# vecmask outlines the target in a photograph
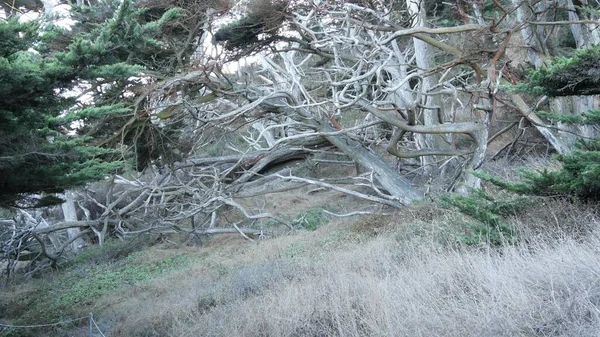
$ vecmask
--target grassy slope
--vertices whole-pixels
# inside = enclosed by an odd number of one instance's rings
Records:
[[[87,315],[91,311],[106,336],[501,336],[597,336],[600,332],[600,239],[594,229],[600,221],[597,216],[571,205],[554,203],[529,212],[527,217],[511,222],[518,225],[525,242],[508,248],[464,247],[456,243],[462,229],[456,226],[456,215],[428,205],[402,211],[390,217],[370,216],[351,221],[347,219],[332,221],[314,231],[268,239],[258,243],[247,243],[235,236],[216,238],[201,248],[156,246],[111,263],[94,263],[98,258],[82,258],[66,270],[40,282],[31,282],[3,292],[1,312],[4,320],[13,324],[38,323]],[[6,336],[58,336],[67,328],[71,335],[87,336],[84,323],[78,329],[71,326],[55,329],[4,331]],[[551,237],[539,233],[552,233]]]

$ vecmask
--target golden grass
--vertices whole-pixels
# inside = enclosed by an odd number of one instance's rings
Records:
[[[458,215],[426,203],[405,209],[390,216],[367,216],[354,219],[335,219],[313,231],[302,231],[253,243],[241,240],[238,236],[218,236],[197,247],[170,248],[166,245],[153,247],[136,254],[129,264],[148,264],[184,254],[186,263],[150,280],[126,284],[81,310],[91,312],[107,336],[294,336],[599,336],[600,330],[600,216],[593,210],[572,203],[549,201],[519,218],[506,220],[519,229],[520,244],[502,248],[466,247],[457,242],[462,230]],[[3,293],[3,300],[17,299],[20,293]],[[61,336],[64,332],[49,332],[43,336]],[[21,287],[35,293],[30,284]],[[52,279],[47,279],[47,286],[52,289]],[[4,313],[9,315],[11,309],[5,306]]]
[[[313,232],[302,232],[257,243],[236,242],[232,245],[204,248],[190,254],[198,255],[198,261],[186,269],[146,284],[127,294],[120,294],[120,302],[107,298],[96,307],[109,322],[111,336],[596,336],[600,333],[600,236],[594,231],[585,236],[572,236],[567,228],[562,237],[545,238],[501,249],[465,247],[439,239],[449,234],[439,230],[443,224],[421,223],[416,212],[412,219],[409,214],[389,218],[367,217],[352,225],[335,222]],[[598,225],[598,217],[591,215],[585,219],[587,229]],[[373,228],[380,232],[376,235],[370,233]]]

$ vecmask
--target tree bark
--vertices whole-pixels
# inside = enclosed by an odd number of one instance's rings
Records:
[[[78,221],[74,199],[72,191],[66,191],[63,195],[65,202],[61,205],[65,221],[65,222]],[[80,228],[68,228],[67,232],[69,240],[73,240],[70,246],[73,252],[77,253],[84,244],[83,239],[77,238],[80,233]]]
[[[392,168],[379,156],[366,149],[363,145],[356,141],[345,135],[339,135],[337,136],[326,136],[326,139],[359,164],[364,167],[374,172],[376,179],[389,194],[396,198],[401,204],[410,204],[415,200],[421,198],[422,196],[415,187],[411,185],[409,181]],[[325,125],[322,131],[331,131],[332,127]]]
[[[405,178],[392,168],[379,156],[366,149],[362,144],[346,135],[341,133],[335,133],[336,130],[325,121],[319,121],[315,119],[309,119],[301,118],[306,123],[310,123],[315,127],[317,132],[323,132],[323,136],[332,144],[336,146],[341,151],[362,166],[367,168],[375,173],[375,177],[383,189],[384,189],[399,202],[403,204],[410,204],[415,200],[421,198],[422,194]],[[290,117],[294,116],[299,117],[297,113],[301,111],[300,109],[281,108]],[[305,116],[311,116],[307,111],[300,113]]]
[[[421,121],[423,125],[428,126],[441,124],[439,117],[441,114],[442,105],[438,96],[424,95],[420,103],[421,107],[417,108],[422,112],[416,114],[422,116]],[[417,66],[421,74],[435,67],[431,50],[431,46],[417,37],[413,37],[414,51]],[[407,6],[409,15],[412,19],[412,28],[427,27],[426,18],[425,5],[423,0],[407,0]],[[450,150],[450,146],[444,140],[442,135],[428,134],[415,134],[415,138],[420,149]],[[437,167],[436,163],[441,159],[437,156],[420,156],[421,164],[427,177],[438,173]],[[424,75],[421,78],[421,84],[420,92],[427,93],[438,83],[439,75]]]

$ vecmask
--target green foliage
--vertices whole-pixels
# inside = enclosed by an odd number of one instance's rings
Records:
[[[518,182],[509,182],[499,178],[480,173],[474,173],[479,177],[509,191],[520,194],[559,197],[574,197],[586,201],[600,201],[600,138],[581,140],[575,144],[575,148],[571,153],[558,155],[557,159],[562,163],[561,169],[556,171],[521,171],[522,181]],[[548,67],[541,68],[530,73],[528,82],[520,86],[519,89],[554,96],[600,94],[600,46],[593,46],[578,51],[571,57],[556,58]],[[553,121],[574,124],[582,124],[596,126],[600,125],[600,111],[594,110],[581,115],[566,115],[554,112],[542,112],[539,114]]]
[[[96,299],[115,290],[136,284],[156,277],[174,269],[180,268],[190,261],[189,259],[181,255],[174,256],[150,263],[134,263],[137,254],[131,254],[121,266],[108,264],[100,266],[89,265],[80,267],[66,275],[64,282],[71,285],[64,289],[62,293],[54,299],[53,304],[58,308],[68,308],[78,306],[84,304],[93,304]]]
[[[79,110],[71,111],[59,116],[53,117],[48,117],[48,122],[55,125],[68,125],[73,122],[78,121],[83,122],[113,115],[126,114],[130,112],[130,109],[126,107],[122,104],[117,104],[109,106],[92,106],[84,108]]]
[[[115,1],[100,2],[101,10],[86,6],[86,11],[92,11],[99,15],[77,22],[70,32],[33,21],[21,24],[16,18],[0,22],[0,124],[0,206],[38,207],[42,196],[37,198],[31,194],[54,193],[98,179],[123,168],[132,156],[123,151],[123,145],[134,148],[136,165],[141,170],[153,159],[161,155],[155,142],[163,142],[167,137],[151,123],[149,116],[136,116],[133,111],[135,95],[127,95],[139,81],[138,77],[144,69],[166,70],[158,66],[164,59],[174,55],[177,51],[165,51],[160,36],[165,25],[180,17],[180,10],[175,8],[168,9],[157,20],[145,21],[143,9],[133,8],[131,0],[121,2]],[[90,103],[82,104],[64,94],[81,91],[93,87],[88,93]]]
[[[476,190],[472,195],[468,196],[457,194],[452,194],[446,195],[441,198],[441,206],[448,208],[454,208],[476,221],[463,223],[468,230],[461,238],[462,242],[469,245],[478,244],[481,242],[488,242],[494,245],[501,245],[513,241],[515,232],[513,228],[503,222],[503,217],[510,215],[515,215],[530,203],[524,198],[519,197],[507,199],[505,198],[495,198],[489,194],[482,190]]]
[[[310,231],[314,231],[319,227],[323,225],[328,223],[329,220],[323,215],[323,209],[311,209],[304,213],[297,216],[292,222],[294,225],[298,225]]]
[[[519,86],[519,89],[524,90],[538,94],[543,94],[551,96],[588,95],[600,94],[600,46],[593,46],[588,48],[577,50],[572,57],[562,57],[553,59],[550,65],[531,71],[529,75],[528,82]]]
[[[41,322],[55,322],[80,317],[82,309],[93,305],[99,298],[108,294],[128,291],[142,283],[186,266],[191,262],[190,257],[183,255],[174,255],[159,259],[145,260],[144,251],[134,252],[117,260],[103,260],[113,248],[121,251],[126,248],[119,243],[113,242],[101,247],[89,250],[76,258],[67,269],[62,271],[53,278],[46,277],[39,284],[36,292],[20,299],[18,303],[11,303],[11,317],[19,317],[9,323],[15,325],[26,325]],[[22,329],[9,332],[2,331],[2,336],[39,336],[41,331],[29,329]],[[21,315],[16,313],[22,311]]]
[[[557,171],[550,171],[546,170],[540,171],[521,170],[522,181],[516,182],[510,182],[494,176],[477,172],[474,174],[482,179],[509,191],[520,194],[555,197],[575,197],[585,201],[595,201],[600,200],[600,139],[589,142],[581,142],[577,145],[578,149],[574,150],[571,154],[557,156],[558,160],[562,162],[562,168]]]
[[[553,121],[562,122],[572,124],[582,124],[587,125],[600,124],[600,110],[592,110],[587,112],[580,116],[578,115],[567,115],[549,112],[542,111],[538,113],[540,116],[544,117]]]

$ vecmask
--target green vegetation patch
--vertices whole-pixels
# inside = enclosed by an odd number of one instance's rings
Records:
[[[466,230],[460,239],[463,243],[470,245],[475,245],[484,242],[494,245],[500,245],[514,241],[515,237],[515,229],[504,222],[503,218],[510,215],[514,215],[524,210],[525,207],[532,205],[531,201],[523,197],[509,197],[504,193],[500,194],[500,197],[495,197],[488,193],[482,190],[475,190],[472,195],[467,196],[458,194],[452,194],[446,195],[441,198],[441,206],[449,208],[453,208],[470,217],[472,221],[465,221],[463,224]]]
[[[326,224],[330,221],[323,215],[323,210],[319,208],[320,209],[312,209],[305,212],[297,216],[292,222],[295,225],[301,226],[307,230],[311,231],[315,230],[321,226]]]
[[[578,50],[570,57],[562,57],[553,59],[550,65],[533,71],[529,75],[529,82],[519,88],[537,93],[552,96],[593,95],[600,93],[600,46],[593,46],[585,49]]]
[[[54,297],[53,301],[58,308],[74,306],[84,304],[93,304],[96,299],[115,290],[129,286],[133,286],[141,282],[154,278],[167,272],[175,270],[180,268],[188,263],[190,259],[186,256],[180,255],[171,256],[154,262],[135,264],[137,254],[132,254],[121,265],[117,264],[109,264],[98,266],[82,266],[69,273],[65,277],[65,282],[61,282],[64,286],[61,297]]]
[[[36,289],[24,296],[18,298],[7,306],[11,308],[5,314],[6,323],[14,325],[21,325],[47,323],[67,320],[84,315],[88,311],[81,311],[89,308],[101,297],[110,293],[127,291],[146,281],[187,266],[193,260],[187,255],[174,255],[149,261],[146,256],[142,257],[141,254],[148,254],[148,250],[133,253],[120,261],[100,264],[86,262],[74,264],[54,277],[48,275],[36,285]],[[38,331],[28,330],[21,330],[1,331],[0,336],[35,336]]]

